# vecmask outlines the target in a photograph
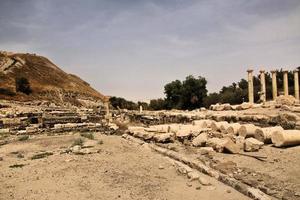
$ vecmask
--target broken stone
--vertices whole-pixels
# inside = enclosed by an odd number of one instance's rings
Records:
[[[236,144],[239,148],[239,149],[243,151],[244,149],[245,138],[241,136],[238,136],[235,138]]]
[[[201,134],[197,136],[197,137],[193,139],[192,144],[193,146],[198,147],[205,146],[206,143],[208,139],[208,137],[207,133],[201,133]]]
[[[204,186],[208,186],[212,184],[207,180],[207,179],[203,177],[199,177],[199,179],[198,179],[200,184]]]
[[[226,138],[226,141],[224,145],[224,150],[229,153],[235,154],[240,152],[240,150],[239,145],[235,144],[230,138]]]
[[[155,141],[161,143],[172,142],[174,137],[174,133],[165,133],[161,134],[155,134],[153,137]]]
[[[211,138],[207,140],[206,146],[211,147],[216,151],[219,152],[223,152],[224,148],[225,145],[227,141],[226,139],[215,138]]]
[[[216,190],[216,187],[214,186],[208,186],[207,185],[206,190],[211,191]]]
[[[192,181],[196,180],[200,178],[200,173],[196,171],[191,171],[193,172],[189,172],[187,175],[188,178]]]
[[[300,131],[298,130],[284,130],[282,131],[276,131],[272,134],[271,139],[273,144],[277,147],[282,147],[298,145],[300,144]]]
[[[261,142],[254,138],[247,138],[246,140],[245,138],[244,149],[245,151],[250,152],[258,151],[264,144],[265,143]]]
[[[213,148],[211,147],[202,147],[198,149],[197,148],[197,153],[198,151],[200,155],[204,155],[208,154],[213,153],[215,152]]]
[[[193,171],[190,167],[180,162],[176,161],[175,160],[174,165],[175,167],[178,172],[182,174],[186,174]]]
[[[84,141],[84,142],[82,146],[82,148],[90,148],[96,146],[98,143],[98,141],[94,140],[88,140]]]
[[[146,140],[149,140],[153,138],[154,134],[153,132],[148,132],[141,130],[143,131],[135,131],[133,132],[133,136],[136,137]]]
[[[185,184],[189,187],[192,187],[192,183],[188,182]]]
[[[164,166],[160,165],[157,167],[160,169],[164,169]]]
[[[249,137],[254,137],[255,133],[255,132],[257,129],[261,129],[260,128],[252,124],[244,124],[246,125],[241,125],[241,126],[238,131],[238,135],[246,138]]]
[[[82,146],[76,145],[70,148],[70,150],[74,153],[80,153],[81,147]]]

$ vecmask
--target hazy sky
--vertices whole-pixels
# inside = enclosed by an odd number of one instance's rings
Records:
[[[268,70],[282,67],[288,69],[292,69],[300,65],[300,0],[294,0],[0,0],[0,49],[18,52],[33,52],[47,57],[67,72],[77,74],[89,83],[103,94],[120,96],[133,100],[147,100],[153,98],[163,97],[163,86],[170,81],[177,79],[183,80],[187,75],[202,76],[206,77],[208,81],[208,88],[209,92],[218,91],[223,86],[246,77],[246,70],[252,65],[257,74],[260,67]]]

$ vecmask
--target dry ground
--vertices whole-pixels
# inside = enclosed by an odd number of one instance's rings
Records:
[[[0,163],[0,199],[3,200],[35,199],[40,200],[53,199],[57,200],[78,199],[101,199],[106,200],[110,199],[165,200],[179,200],[212,199],[237,200],[250,199],[229,187],[211,178],[204,175],[203,176],[212,183],[212,186],[203,186],[199,189],[200,184],[197,181],[191,182],[185,177],[177,173],[174,167],[168,159],[152,151],[145,146],[141,146],[123,139],[119,136],[107,136],[96,133],[95,139],[103,142],[103,144],[97,144],[93,149],[99,150],[98,153],[84,155],[62,154],[63,150],[70,146],[78,135],[74,134],[58,136],[37,136],[28,140],[14,142],[6,145],[0,146],[0,155],[3,159]],[[31,160],[32,155],[42,151],[52,151],[54,154],[45,158],[35,160]],[[10,168],[16,164],[24,164],[23,167]]]

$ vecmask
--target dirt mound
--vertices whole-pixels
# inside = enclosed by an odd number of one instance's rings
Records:
[[[69,74],[63,71],[49,60],[47,58],[33,54],[22,54],[2,52],[0,50],[0,98],[3,99],[27,101],[30,100],[45,100],[60,104],[69,103],[73,105],[81,105],[80,100],[103,101],[106,97],[94,89],[86,82],[75,75]],[[29,96],[16,91],[15,86],[16,78],[23,77],[29,81],[32,92]]]
[[[295,97],[291,96],[292,95],[287,96],[281,95],[282,96],[278,96],[276,99],[276,102],[277,104],[286,105],[290,106],[295,104],[296,102],[296,101]]]

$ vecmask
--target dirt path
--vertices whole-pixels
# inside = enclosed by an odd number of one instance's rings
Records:
[[[82,155],[66,154],[60,154],[64,149],[72,144],[77,135],[68,135],[51,137],[47,136],[41,136],[21,142],[17,142],[0,146],[0,155],[3,159],[0,163],[0,200],[21,199],[36,199],[40,200],[53,199],[57,200],[76,199],[123,199],[130,200],[134,199],[157,200],[178,200],[211,199],[238,200],[249,199],[231,188],[207,176],[203,175],[213,186],[202,186],[198,181],[190,182],[186,177],[179,175],[170,161],[166,158],[152,151],[145,146],[137,145],[118,136],[107,136],[96,134],[96,140],[103,141],[103,144],[97,144],[94,148],[100,153]],[[34,160],[29,159],[35,153],[43,150],[52,151],[54,154],[48,157]],[[22,167],[12,168],[9,167],[15,164],[26,164]]]

